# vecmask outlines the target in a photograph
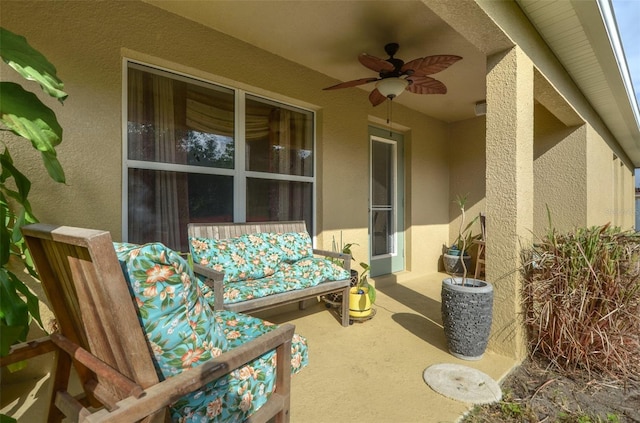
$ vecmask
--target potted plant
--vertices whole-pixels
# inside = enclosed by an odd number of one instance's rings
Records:
[[[444,331],[450,353],[456,357],[467,360],[477,360],[482,358],[487,345],[491,329],[493,298],[493,286],[488,282],[467,277],[468,267],[464,260],[460,260],[462,269],[461,277],[452,272],[451,277],[443,279],[441,294],[441,308]],[[466,216],[465,212],[466,196],[457,196],[456,202],[461,211],[461,221],[457,240],[461,241],[459,251],[465,252],[468,247],[468,243],[474,238],[470,236],[471,230],[471,224],[465,225]]]
[[[351,269],[351,286],[349,300],[350,317],[357,318],[370,318],[373,310],[371,306],[375,303],[376,295],[376,291],[374,286],[368,283],[368,274],[370,267],[367,263],[361,262],[359,264],[362,269],[360,273],[356,269]],[[342,234],[341,232],[340,241],[336,243],[335,236],[332,241],[332,250],[335,252],[339,251],[350,256],[354,260],[351,248],[359,244],[355,243],[342,244]],[[342,302],[342,293],[330,293],[325,298],[327,306],[338,305]],[[336,264],[343,265],[342,261],[338,259],[333,259]]]
[[[343,244],[342,241],[342,231],[340,237],[340,243],[336,242],[335,235],[332,240],[332,252],[340,252],[344,254],[348,254],[353,260],[353,256],[351,251],[351,247],[358,244],[353,243]],[[342,302],[342,293],[338,292],[327,294],[324,298],[327,308],[339,306]],[[358,284],[358,271],[354,269],[350,269],[350,286],[353,287]],[[330,260],[335,264],[344,268],[344,260],[337,258],[331,258]]]
[[[461,221],[461,227],[458,236],[452,245],[448,247],[443,255],[443,262],[446,273],[454,275],[461,275],[471,267],[471,256],[468,250],[472,244],[474,239],[478,239],[478,235],[473,236],[471,229],[479,217],[476,216],[473,220],[466,225],[463,230],[464,221]],[[464,207],[464,202],[466,202],[466,197],[462,197],[458,196],[456,201],[460,207],[461,200],[463,203],[462,207]]]
[[[367,275],[371,267],[367,263],[361,262],[360,265],[363,269],[357,281],[356,286],[350,288],[349,303],[349,316],[355,318],[368,318],[373,312],[372,306],[375,302],[376,296],[376,292],[375,287],[369,284]]]

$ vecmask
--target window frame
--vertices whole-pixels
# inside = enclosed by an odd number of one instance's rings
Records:
[[[246,86],[240,89],[240,83],[233,85],[207,79],[173,69],[134,59],[125,57],[122,63],[122,176],[121,194],[122,214],[121,225],[123,242],[129,242],[128,219],[128,172],[130,168],[227,176],[233,177],[233,223],[246,222],[246,211],[247,178],[311,183],[311,212],[312,226],[309,230],[311,237],[315,236],[317,221],[317,161],[318,157],[317,138],[317,111],[291,100],[285,101],[259,93],[260,89]],[[128,159],[128,72],[131,67],[208,88],[218,87],[233,92],[235,113],[234,140],[234,167],[230,169],[170,163],[135,160]],[[260,101],[296,111],[302,111],[311,113],[311,144],[313,153],[312,176],[288,175],[277,173],[246,170],[246,144],[245,133],[246,111],[245,104],[248,96]]]

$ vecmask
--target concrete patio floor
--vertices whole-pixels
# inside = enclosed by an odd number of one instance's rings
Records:
[[[456,422],[472,405],[446,398],[431,389],[422,379],[424,369],[435,363],[458,363],[483,371],[499,382],[517,363],[513,360],[488,351],[480,361],[461,361],[448,353],[440,319],[440,286],[445,274],[435,274],[420,279],[402,280],[403,275],[399,275],[400,283],[378,282],[378,297],[375,306],[376,314],[373,319],[344,328],[338,322],[335,313],[327,312],[324,303],[313,304],[302,311],[293,308],[274,310],[262,316],[276,323],[290,322],[296,325],[296,332],[309,339],[310,365],[292,378],[291,422],[324,423],[360,421],[388,423],[435,422]],[[14,385],[3,382],[0,402],[1,412],[13,416],[26,423],[46,421],[45,400],[49,393],[48,376],[35,375],[30,380]]]

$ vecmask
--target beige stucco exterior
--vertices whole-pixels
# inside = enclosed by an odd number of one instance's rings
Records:
[[[398,104],[393,109],[393,127],[403,133],[405,144],[405,272],[376,280],[377,284],[398,283],[440,271],[442,248],[455,238],[460,216],[453,202],[456,195],[469,193],[468,216],[487,212],[487,278],[496,285],[495,318],[490,349],[516,359],[525,356],[524,335],[518,321],[520,284],[517,271],[520,249],[547,228],[547,206],[558,229],[612,222],[627,229],[634,224],[633,166],[624,151],[513,2],[474,1],[444,2],[434,0],[423,2],[487,56],[486,83],[488,114],[456,122],[443,122]],[[336,83],[332,78],[202,25],[141,2],[2,2],[1,26],[24,36],[55,65],[69,95],[63,107],[39,93],[44,102],[54,109],[64,130],[64,141],[56,150],[67,175],[67,185],[56,184],[48,178],[39,158],[28,143],[2,132],[1,139],[10,146],[15,163],[33,182],[31,195],[34,212],[43,222],[109,230],[116,241],[122,239],[123,215],[123,115],[125,62],[126,58],[191,76],[245,90],[316,111],[316,244],[329,250],[334,236],[359,244],[353,254],[361,260],[368,256],[369,125],[384,122],[387,108],[370,108],[365,91],[355,89],[334,93],[318,89]],[[21,81],[4,67],[1,79]]]

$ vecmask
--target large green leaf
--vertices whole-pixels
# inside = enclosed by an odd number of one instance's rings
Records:
[[[10,31],[0,27],[0,55],[4,61],[26,79],[35,81],[40,84],[42,88],[46,93],[62,102],[68,96],[63,90],[64,86],[63,82],[57,77],[55,66],[48,61],[42,54],[30,46],[25,37],[16,34]]]
[[[65,176],[62,167],[57,159],[55,148],[62,140],[62,130],[53,111],[44,105],[34,94],[24,90],[20,85],[8,82],[0,82],[0,118],[4,124],[16,134],[30,140],[34,148],[41,152],[44,164],[51,178],[57,182],[65,183]],[[6,176],[5,162],[3,160],[2,178]],[[11,172],[15,178],[16,173]]]
[[[42,326],[37,298],[21,280],[6,268],[10,256],[19,255],[25,267],[32,276],[37,277],[32,258],[28,250],[20,229],[23,225],[37,221],[31,210],[28,199],[31,183],[14,165],[7,148],[0,157],[0,340],[0,355],[6,355],[11,345],[26,339],[32,317]],[[62,140],[62,129],[53,111],[43,104],[37,96],[15,83],[0,81],[0,122],[14,133],[29,140],[34,148],[40,151],[45,167],[50,175],[55,181],[65,183],[64,173],[58,160],[55,148]],[[44,56],[29,45],[25,38],[0,27],[0,55],[4,61],[26,79],[36,81],[46,93],[62,102],[68,96],[63,90],[63,84],[57,77],[55,68]],[[4,423],[7,417],[0,414],[0,423]],[[13,177],[13,184],[5,183]]]
[[[2,175],[4,176],[8,174],[14,178],[14,181],[17,188],[19,196],[14,198],[22,204],[26,201],[31,187],[31,183],[27,177],[25,176],[14,167],[13,162],[8,150],[7,148],[4,153],[0,157],[0,164],[2,167]],[[5,178],[1,181],[4,182]]]
[[[17,326],[24,323],[28,324],[27,306],[25,301],[18,296],[18,285],[16,281],[22,284],[14,275],[5,268],[0,268],[0,313],[8,325],[13,326]]]
[[[26,224],[25,220],[26,216],[25,217],[26,213],[23,207],[19,213],[15,220],[14,227],[11,238],[11,242],[16,245],[22,248],[21,243],[23,239],[21,231],[17,228],[20,228]]]
[[[0,338],[0,355],[6,355],[11,345],[17,342],[26,340],[26,336],[28,332],[29,322],[28,305],[17,295],[19,288],[16,282],[23,284],[16,277],[4,268],[0,268],[0,323],[2,335]]]
[[[13,418],[3,414],[0,414],[0,423],[17,423],[17,420]]]
[[[9,212],[8,205],[4,196],[0,193],[0,266],[4,267],[8,262],[10,256],[11,244],[11,234],[7,226],[8,220],[9,220],[8,216]]]
[[[65,183],[65,176],[64,171],[59,161],[58,161],[56,152],[43,151],[41,154],[45,166],[51,178],[56,182]]]
[[[20,280],[16,277],[13,273],[9,272],[9,276],[13,281],[15,289],[19,292],[26,298],[27,304],[27,308],[29,313],[38,323],[42,328],[42,324],[39,307],[39,301],[36,295]]]
[[[0,356],[4,356],[8,355],[11,346],[16,343],[25,341],[20,339],[23,332],[23,327],[17,326],[7,326],[0,318],[0,332],[2,335],[0,338]]]
[[[0,117],[7,127],[17,134],[31,141],[34,147],[40,151],[53,151],[55,146],[61,142],[62,136],[62,130],[53,111],[42,103],[35,94],[25,90],[18,84],[10,82],[0,82]]]

